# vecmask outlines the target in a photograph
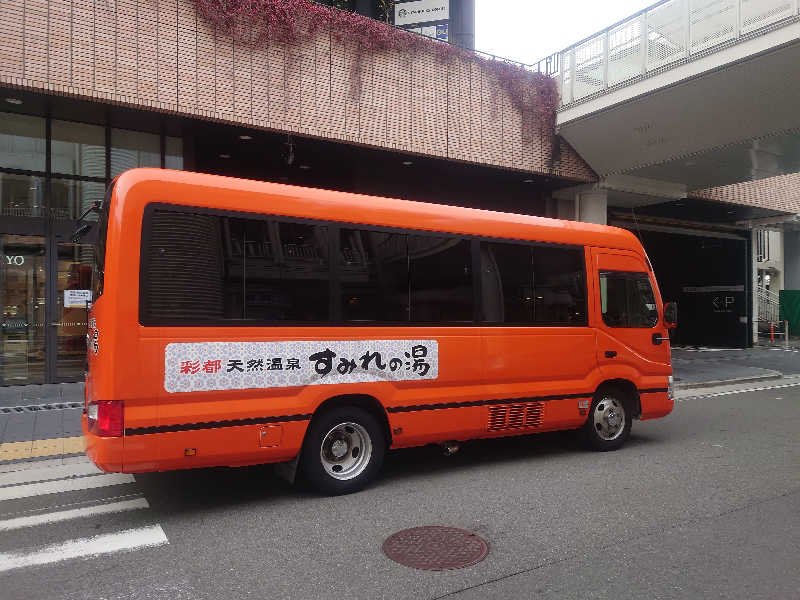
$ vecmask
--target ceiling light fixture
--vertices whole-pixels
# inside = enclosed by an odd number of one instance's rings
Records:
[[[523,183],[529,183],[527,184],[534,183],[534,180],[529,178],[523,180]]]
[[[15,105],[20,105],[24,102],[22,100],[18,98],[8,97],[4,100],[8,103]]]
[[[249,141],[253,139],[252,136],[244,134],[243,135],[239,135],[239,139],[243,141]]]
[[[299,169],[304,170],[309,170],[311,167],[308,165],[302,164],[304,165],[299,165]]]
[[[220,155],[219,153],[219,158],[226,159],[232,158],[230,154],[222,153]]]
[[[409,166],[413,165],[413,161],[407,160],[406,160],[401,163],[405,166]]]

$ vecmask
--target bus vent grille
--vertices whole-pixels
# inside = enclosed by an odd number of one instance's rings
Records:
[[[490,431],[540,427],[543,414],[543,402],[533,402],[524,404],[516,404],[501,406],[489,407],[489,413],[488,430]]]

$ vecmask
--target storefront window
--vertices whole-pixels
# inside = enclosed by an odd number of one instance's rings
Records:
[[[86,369],[86,338],[88,322],[88,311],[93,298],[84,294],[91,294],[95,270],[95,254],[94,245],[66,243],[58,244],[57,251],[58,261],[56,307],[56,364],[58,377],[80,379]]]
[[[109,178],[135,167],[166,167],[179,170],[183,168],[183,142],[181,138],[53,119],[0,111],[0,386],[34,384],[81,380],[86,367],[87,298],[96,299],[98,291],[97,249],[91,242],[98,234],[93,229],[76,244],[63,239],[75,227],[75,223],[93,204],[104,200]],[[97,220],[98,215],[93,212],[85,216],[85,220]],[[46,231],[48,235],[31,235]]]
[[[44,118],[4,112],[0,114],[0,168],[33,171],[45,171],[46,154],[45,131],[46,124]]]
[[[2,314],[0,320],[0,385],[43,383],[45,371],[45,312],[46,282],[45,241],[43,237],[8,235],[0,235],[0,307]]]
[[[167,136],[165,140],[165,167],[168,169],[179,170],[183,170],[183,146],[181,138],[171,137]]]
[[[96,201],[102,202],[105,194],[105,184],[96,182],[53,178],[51,186],[51,193],[50,212],[51,216],[57,219],[77,219]],[[97,214],[93,212],[86,216],[86,220],[97,220]]]
[[[160,140],[159,135],[118,129],[111,129],[111,177],[115,177],[126,170],[138,167],[161,167],[160,152]]]
[[[52,120],[52,171],[56,173],[89,177],[105,178],[106,155],[105,150],[105,127],[80,123]]]
[[[0,168],[9,169],[20,169],[26,171],[45,171],[45,120],[41,117],[33,117],[11,113],[0,113]]]
[[[43,215],[44,183],[44,178],[37,176],[20,175],[0,172],[0,216],[11,217],[37,217]]]

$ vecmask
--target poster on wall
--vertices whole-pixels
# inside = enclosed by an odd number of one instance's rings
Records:
[[[92,299],[92,294],[91,290],[72,289],[64,290],[64,302],[63,306],[66,308],[86,308],[88,303],[91,303]]]
[[[395,7],[394,24],[398,26],[412,25],[436,21],[442,21],[449,20],[449,0],[416,0],[407,2],[396,2]]]

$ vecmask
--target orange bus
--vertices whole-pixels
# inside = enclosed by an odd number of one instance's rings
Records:
[[[99,284],[90,315],[88,341],[89,366],[83,422],[87,454],[104,471],[133,472],[285,462],[316,489],[332,494],[357,491],[378,473],[387,450],[438,443],[452,450],[459,441],[577,428],[591,447],[604,451],[619,448],[629,436],[632,420],[665,417],[673,408],[669,328],[675,324],[675,304],[662,305],[653,271],[639,241],[629,231],[597,225],[157,169],[136,169],[122,174],[113,182],[101,211]]]

